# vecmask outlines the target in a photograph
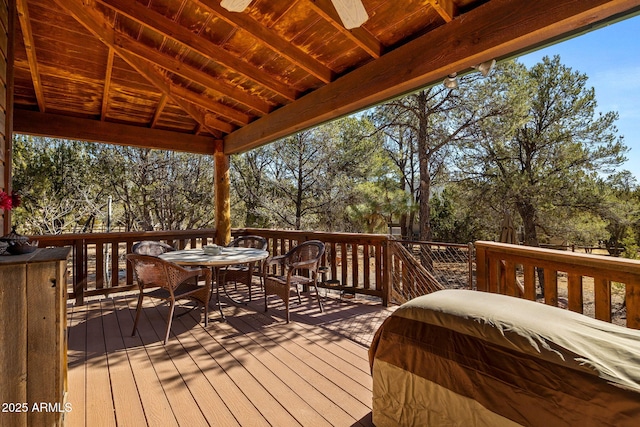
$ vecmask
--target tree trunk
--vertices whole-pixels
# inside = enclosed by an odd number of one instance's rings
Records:
[[[519,214],[523,222],[524,228],[524,242],[526,246],[540,247],[537,236],[536,223],[536,210],[534,205],[527,201],[519,201],[516,205]],[[537,272],[540,289],[540,294],[544,296],[545,281],[543,268],[536,268]]]

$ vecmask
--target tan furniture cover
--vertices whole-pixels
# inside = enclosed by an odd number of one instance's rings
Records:
[[[369,356],[373,378],[373,421],[376,426],[540,426],[547,427],[570,426],[640,426],[640,331],[617,326],[565,310],[508,296],[465,290],[442,290],[413,300],[403,305],[380,326],[370,347]]]

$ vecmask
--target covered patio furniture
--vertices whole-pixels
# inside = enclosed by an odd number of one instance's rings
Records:
[[[470,290],[446,289],[416,298],[400,306],[377,330],[368,352],[373,381],[372,420],[377,427],[430,425],[491,426],[611,426],[637,426],[640,419],[640,331],[611,324],[571,311],[505,295]]]
[[[221,272],[225,285],[228,282],[241,283],[245,284],[249,291],[249,301],[252,301],[252,280],[254,273],[258,273],[262,282],[262,276],[261,274],[264,261],[258,261],[245,264],[231,265],[226,266]],[[264,237],[255,235],[239,236],[230,242],[226,247],[242,247],[253,248],[267,251],[268,243]]]
[[[284,301],[285,305],[287,324],[290,320],[289,303],[291,288],[295,288],[298,298],[299,303],[301,303],[299,290],[299,286],[304,286],[313,285],[321,312],[324,312],[317,285],[318,279],[318,267],[325,250],[325,246],[323,242],[316,240],[310,240],[296,246],[284,255],[273,257],[266,261],[264,270],[265,302],[265,313],[268,308],[268,295],[277,295]],[[269,271],[276,265],[275,271]]]
[[[168,315],[165,335],[163,344],[167,343],[171,326],[176,301],[182,299],[193,299],[204,306],[204,324],[208,326],[208,305],[211,293],[211,272],[209,268],[193,269],[187,269],[174,263],[149,255],[127,254],[127,259],[131,264],[140,291],[136,311],[136,315],[131,336],[135,335],[142,307],[144,296],[168,302],[170,306]],[[204,277],[204,285],[199,285],[190,278]],[[148,288],[156,288],[150,291],[144,292]]]

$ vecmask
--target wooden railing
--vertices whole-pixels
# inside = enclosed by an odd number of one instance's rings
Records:
[[[612,287],[623,292],[625,300],[627,326],[640,329],[640,261],[488,242],[476,242],[476,286],[478,290],[499,293],[536,300],[536,277],[544,277],[544,303],[552,305],[564,305],[564,299],[559,297],[559,286],[566,286],[566,307],[582,314],[585,304],[583,288],[593,286],[594,317],[609,322],[612,317]],[[326,267],[320,286],[335,289],[348,294],[362,294],[380,298],[384,305],[407,300],[435,290],[438,281],[445,287],[451,287],[440,281],[435,261],[433,270],[424,269],[412,250],[407,250],[406,242],[399,242],[387,235],[256,229],[235,229],[233,235],[254,234],[267,238],[271,255],[283,254],[300,242],[315,239],[323,241],[327,248],[323,261]],[[215,229],[180,231],[121,233],[101,233],[43,236],[33,236],[42,246],[72,246],[74,255],[69,265],[73,284],[68,296],[82,305],[86,296],[105,295],[133,289],[132,271],[125,261],[125,255],[136,241],[147,240],[161,241],[178,248],[197,247],[214,241]],[[472,274],[472,251],[468,249],[469,273]]]
[[[622,293],[626,310],[626,327],[640,329],[640,261],[596,255],[569,252],[490,242],[479,241],[475,243],[476,252],[477,290],[505,294],[533,300],[538,299],[537,287],[542,281],[544,291],[541,296],[545,304],[559,306],[559,286],[566,287],[566,307],[574,312],[583,313],[585,304],[585,288],[593,286],[594,317],[601,320],[612,322],[612,286]]]
[[[419,296],[428,294],[444,288],[432,273],[434,268],[427,269],[421,263],[421,257],[415,254],[413,248],[416,242],[399,241],[391,238],[389,245],[391,256],[391,272],[392,277],[391,284],[391,296],[394,302],[401,304]],[[427,264],[433,265],[433,258],[423,258],[428,260]],[[418,248],[430,248],[428,244],[423,245],[418,245]]]
[[[215,236],[215,229],[202,229],[200,230],[141,232],[99,233],[33,236],[32,240],[39,240],[39,247],[60,246],[72,246],[73,252],[70,269],[73,286],[69,293],[69,299],[75,299],[77,304],[82,305],[85,297],[95,295],[104,295],[133,289],[133,274],[124,256],[131,251],[132,245],[138,241],[146,240],[161,241],[177,248],[196,247],[212,242]]]
[[[265,237],[269,243],[268,247],[271,255],[281,255],[299,243],[309,240],[319,240],[325,243],[326,250],[322,265],[327,267],[327,272],[319,286],[338,290],[347,294],[363,294],[381,298],[383,304],[388,305],[390,301],[390,271],[389,267],[390,263],[388,247],[388,236],[376,234],[346,233],[336,233],[305,231],[274,230],[246,228],[233,230],[233,235],[259,235]]]

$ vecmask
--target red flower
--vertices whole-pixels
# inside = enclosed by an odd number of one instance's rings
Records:
[[[12,208],[16,208],[20,206],[21,202],[21,195],[15,191],[12,191],[11,196]]]
[[[12,197],[5,192],[4,191],[0,191],[0,209],[7,210],[11,210],[13,206],[12,203]]]

